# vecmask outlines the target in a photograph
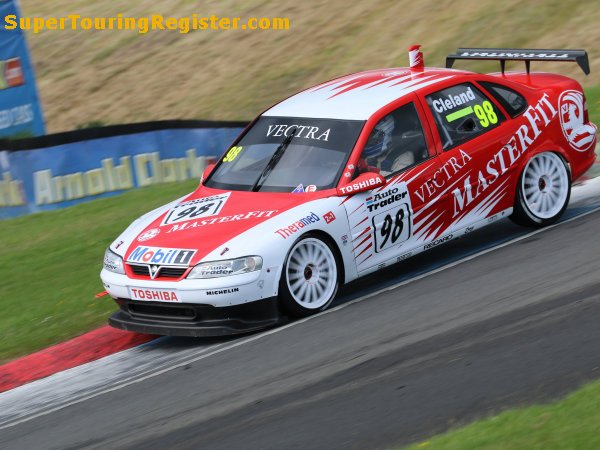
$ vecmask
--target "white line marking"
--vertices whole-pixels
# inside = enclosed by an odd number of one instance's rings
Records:
[[[86,401],[104,394],[116,391],[131,385],[136,384],[209,357],[244,345],[304,323],[308,321],[339,310],[373,297],[431,276],[479,257],[554,228],[599,211],[600,206],[593,209],[552,225],[542,228],[512,239],[506,242],[479,252],[409,279],[368,294],[313,316],[302,319],[233,343],[208,352],[205,347],[202,354],[186,360],[169,367],[165,367],[156,371],[127,382],[122,383],[63,404],[1,425],[0,430],[15,426],[55,412],[76,404]]]

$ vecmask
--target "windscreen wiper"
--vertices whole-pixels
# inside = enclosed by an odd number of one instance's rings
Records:
[[[277,164],[290,144],[295,135],[297,128],[295,128],[290,135],[285,138],[273,154],[268,163],[260,175],[256,182],[252,187],[251,191],[257,191],[261,189],[262,185],[273,169]]]

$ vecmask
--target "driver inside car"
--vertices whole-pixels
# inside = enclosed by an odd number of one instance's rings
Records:
[[[363,152],[357,166],[357,174],[368,172],[374,172],[386,176],[410,166],[414,165],[416,161],[414,152],[405,147],[403,136],[408,133],[411,134],[415,132],[410,122],[403,123],[403,128],[409,128],[402,134],[401,138],[394,138],[394,132],[403,131],[398,129],[396,125],[394,116],[389,114],[376,124],[363,150]]]

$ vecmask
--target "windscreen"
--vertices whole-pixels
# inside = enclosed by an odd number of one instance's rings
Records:
[[[365,122],[359,121],[264,116],[259,118],[236,145],[228,150],[218,166],[207,181],[205,186],[221,189],[249,191],[280,192],[291,192],[299,186],[314,186],[320,190],[334,187],[339,179],[350,153]]]

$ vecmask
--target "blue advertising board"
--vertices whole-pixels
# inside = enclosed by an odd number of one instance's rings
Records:
[[[28,150],[0,151],[0,219],[14,217],[31,213],[62,208],[101,197],[113,195],[130,189],[163,183],[195,179],[199,181],[206,166],[225,151],[241,131],[241,127],[227,128],[200,128],[164,129],[98,138]]]
[[[35,81],[35,76],[30,60],[24,33],[18,27],[13,30],[7,30],[4,18],[10,15],[21,17],[15,0],[0,0],[0,17],[2,21],[0,28],[0,137],[18,137],[39,136],[45,134],[45,126]]]

